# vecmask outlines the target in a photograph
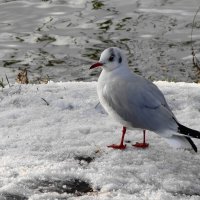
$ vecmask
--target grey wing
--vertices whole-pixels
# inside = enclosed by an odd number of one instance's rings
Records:
[[[146,83],[145,84],[144,90],[148,91],[148,94],[149,92],[151,96],[152,94],[152,101],[153,99],[153,98],[160,102],[160,104],[161,104],[165,107],[172,113],[170,108],[169,107],[163,94],[156,85],[149,81],[145,79],[142,80],[145,80]]]
[[[111,108],[124,120],[130,123],[133,127],[138,128],[150,130],[157,132],[163,129],[176,129],[174,118],[173,114],[169,108],[163,95],[159,89],[154,85],[150,82],[149,82],[144,79],[140,82],[140,79],[136,82],[129,81],[128,83],[125,81],[120,81],[120,85],[117,83],[111,84],[104,89],[103,94],[104,98],[108,103]]]

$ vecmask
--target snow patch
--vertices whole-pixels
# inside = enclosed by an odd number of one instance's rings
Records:
[[[119,142],[121,134],[121,126],[110,118],[98,103],[96,88],[96,82],[87,83],[79,82],[55,83],[51,82],[45,85],[20,85],[16,84],[11,87],[7,87],[0,91],[0,192],[0,199],[28,199],[32,200],[41,199],[76,199],[119,200],[123,199],[174,200],[197,200],[200,196],[200,175],[199,171],[200,161],[199,153],[195,154],[188,151],[170,149],[164,139],[151,132],[147,131],[147,139],[150,144],[149,149],[141,150],[132,147],[132,143],[142,140],[142,131],[127,131],[126,139],[127,149],[123,151],[108,149],[106,145]],[[171,83],[159,81],[155,83],[163,92],[169,104],[179,121],[185,125],[195,129],[200,130],[199,120],[200,116],[200,84],[188,83]],[[195,144],[200,148],[200,140],[194,139]],[[84,192],[80,190],[83,185]]]

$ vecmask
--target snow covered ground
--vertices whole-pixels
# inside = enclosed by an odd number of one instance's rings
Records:
[[[121,126],[109,117],[98,104],[96,89],[96,82],[86,83],[78,82],[50,83],[46,85],[20,85],[16,84],[11,87],[7,87],[0,91],[0,200],[9,199],[25,200],[58,199],[67,199],[72,200],[79,199],[90,200],[94,199],[101,200],[179,200],[200,200],[200,141],[193,139],[199,149],[199,153],[171,149],[162,138],[153,133],[149,132],[147,137],[150,144],[149,148],[144,150],[133,148],[131,144],[142,139],[142,131],[128,131],[126,138],[128,148],[124,151],[109,149],[106,145],[119,142],[121,134]],[[200,85],[196,84],[180,83],[155,82],[164,93],[170,106],[180,122],[192,128],[200,130]]]

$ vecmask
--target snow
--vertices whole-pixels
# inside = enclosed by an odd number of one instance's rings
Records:
[[[45,85],[21,85],[17,84],[0,90],[0,190],[0,200],[11,198],[37,200],[41,199],[98,200],[130,200],[179,200],[200,200],[200,154],[187,151],[171,149],[162,138],[151,132],[146,133],[150,148],[143,150],[134,148],[130,145],[142,139],[142,131],[133,131],[129,130],[126,136],[127,149],[123,151],[110,149],[106,145],[119,142],[121,134],[121,126],[107,115],[98,103],[98,99],[96,91],[96,82],[77,82],[55,83],[51,82]],[[181,123],[195,129],[200,130],[199,120],[200,116],[200,85],[193,83],[171,83],[159,81],[155,83],[163,92],[171,108]],[[89,184],[94,191],[80,194],[64,192],[68,183],[77,180],[82,180]],[[194,139],[195,144],[200,150],[200,140]]]

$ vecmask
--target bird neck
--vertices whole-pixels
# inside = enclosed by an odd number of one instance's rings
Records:
[[[133,74],[128,67],[124,66],[120,66],[122,67],[119,67],[111,71],[107,71],[106,69],[102,69],[104,70],[102,71],[100,76],[99,77],[98,81],[103,83],[104,82],[105,82],[116,79],[117,77],[120,78],[125,78],[133,75]]]

